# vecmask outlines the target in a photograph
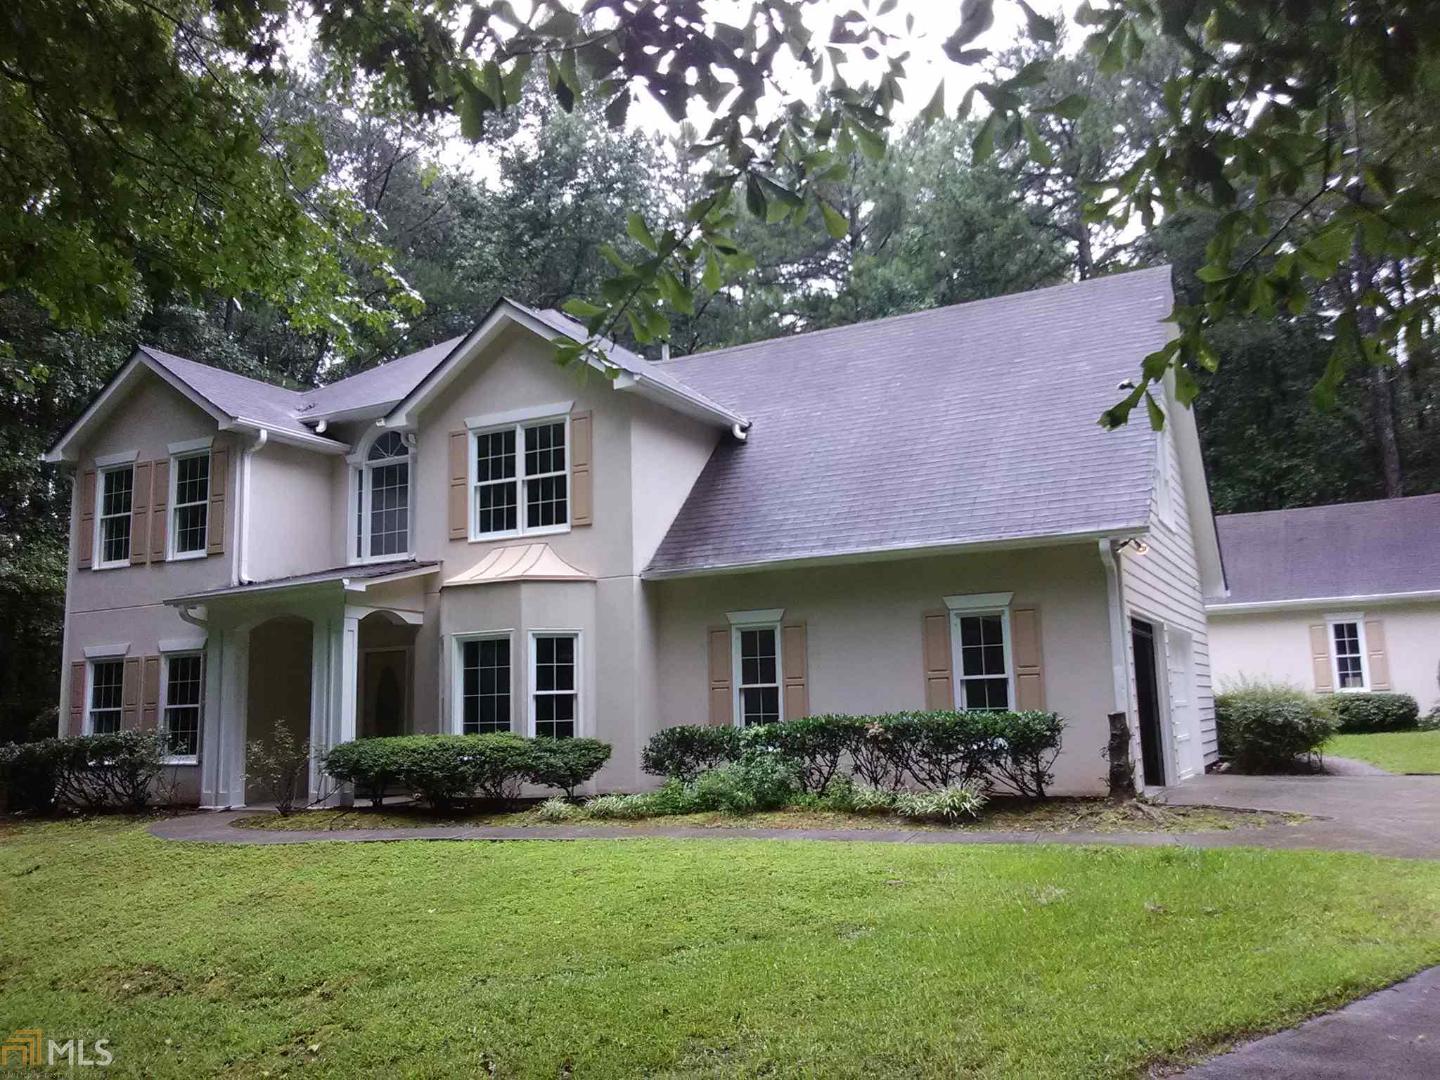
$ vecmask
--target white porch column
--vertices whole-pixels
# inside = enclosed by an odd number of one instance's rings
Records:
[[[247,720],[249,631],[245,630],[212,628],[208,635],[206,651],[206,678],[201,747],[201,781],[200,806],[207,808],[243,807],[245,799],[245,753]]]
[[[333,785],[323,774],[320,761],[327,750],[341,742],[353,741],[356,735],[358,680],[358,619],[342,612],[328,617],[317,617],[313,622],[312,645],[311,741],[312,752],[311,771],[312,799],[324,794],[323,805],[348,805],[354,796],[348,789],[329,790]]]

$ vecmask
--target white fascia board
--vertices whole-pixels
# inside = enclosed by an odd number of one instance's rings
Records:
[[[750,422],[747,418],[717,405],[712,406],[680,392],[641,373],[622,371],[613,384],[617,391],[632,392],[694,419],[730,428],[747,428]]]
[[[1421,590],[1398,593],[1308,597],[1266,601],[1210,603],[1206,605],[1207,614],[1212,617],[1315,608],[1333,609],[1343,607],[1405,604],[1415,602],[1440,601],[1440,590]]]
[[[263,431],[275,441],[325,454],[341,456],[349,453],[351,448],[349,444],[316,435],[308,435],[271,426],[261,421],[243,417],[236,417],[219,424],[221,430],[241,432],[247,434],[256,435]]]

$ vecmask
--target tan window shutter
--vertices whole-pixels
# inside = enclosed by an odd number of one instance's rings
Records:
[[[224,534],[226,523],[226,499],[228,479],[228,451],[223,449],[212,450],[210,458],[209,490],[210,496],[207,517],[207,555],[221,554],[225,551]]]
[[[161,459],[153,462],[150,529],[150,558],[152,562],[161,562],[166,558],[167,542],[167,518],[169,487],[169,459]]]
[[[592,413],[587,411],[572,414],[570,424],[571,448],[571,522],[573,526],[588,526],[593,524],[593,487],[592,464],[593,456]]]
[[[925,707],[929,710],[947,710],[955,708],[952,674],[952,660],[950,636],[950,613],[946,611],[930,611],[923,614],[923,650],[925,681]]]
[[[129,657],[124,660],[122,691],[122,730],[134,730],[138,729],[141,673],[141,657]]]
[[[1365,620],[1365,635],[1367,654],[1369,682],[1369,689],[1376,691],[1389,691],[1391,687],[1383,620],[1377,619]]]
[[[466,540],[470,534],[467,517],[469,473],[469,445],[470,439],[468,429],[449,432],[448,445],[449,479],[448,508],[449,539],[454,540]]]
[[[146,656],[144,660],[142,688],[141,715],[141,730],[157,730],[161,675],[161,656]]]
[[[1324,624],[1313,624],[1309,627],[1314,683],[1317,692],[1328,693],[1334,690],[1328,626]]]
[[[149,558],[149,537],[151,480],[152,464],[147,461],[136,463],[133,468],[133,484],[131,522],[131,547],[130,564],[135,565],[145,564]]]
[[[1015,667],[1016,695],[1016,708],[1023,711],[1042,711],[1045,707],[1045,700],[1041,656],[1041,640],[1038,610],[1034,608],[1017,608],[1011,611],[1012,656]]]
[[[80,508],[77,565],[81,568],[90,568],[93,563],[95,536],[96,474],[95,469],[85,469],[79,476],[79,494]]]
[[[82,734],[86,701],[87,667],[86,661],[72,661],[70,668],[69,713],[69,735],[76,736]]]
[[[709,696],[708,720],[711,725],[722,726],[733,723],[732,686],[731,627],[710,627],[708,634]]]
[[[807,632],[805,623],[791,623],[782,626],[783,717],[787,720],[802,718],[810,715],[808,696]]]

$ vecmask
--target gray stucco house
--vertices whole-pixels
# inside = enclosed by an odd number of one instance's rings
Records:
[[[1071,792],[1101,791],[1107,713],[1127,713],[1148,784],[1201,771],[1215,750],[1205,598],[1221,595],[1223,582],[1193,418],[1177,407],[1162,434],[1142,422],[1108,433],[1095,423],[1143,358],[1166,340],[1171,283],[1162,268],[654,363],[615,347],[607,371],[557,367],[553,342],[586,334],[564,316],[502,300],[470,333],[314,391],[286,390],[141,347],[48,455],[75,469],[61,723],[68,732],[157,727],[168,733],[182,790],[205,807],[245,802],[245,744],[283,720],[319,748],[372,733],[511,730],[535,735],[594,735],[615,745],[597,789],[644,787],[638,752],[653,731],[678,723],[742,724],[819,713],[962,706],[1052,708],[1070,719],[1056,787]]]

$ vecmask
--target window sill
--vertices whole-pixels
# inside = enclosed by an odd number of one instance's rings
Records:
[[[347,565],[356,566],[364,566],[388,563],[397,563],[416,560],[417,556],[414,552],[406,552],[387,555],[352,558]]]
[[[572,526],[568,523],[564,525],[523,530],[514,530],[501,533],[489,533],[477,535],[473,535],[468,538],[468,543],[483,543],[503,540],[526,539],[534,537],[559,535],[568,533],[572,531]]]
[[[97,562],[93,563],[91,569],[95,571],[100,571],[115,570],[123,568],[127,568],[133,564],[127,559],[126,560],[107,563],[103,563]]]
[[[208,553],[204,549],[191,552],[175,553],[168,555],[166,561],[173,562],[198,560],[207,557]]]
[[[173,766],[198,766],[199,763],[198,756],[179,756],[177,757],[166,757],[162,759],[162,764],[168,767]]]

